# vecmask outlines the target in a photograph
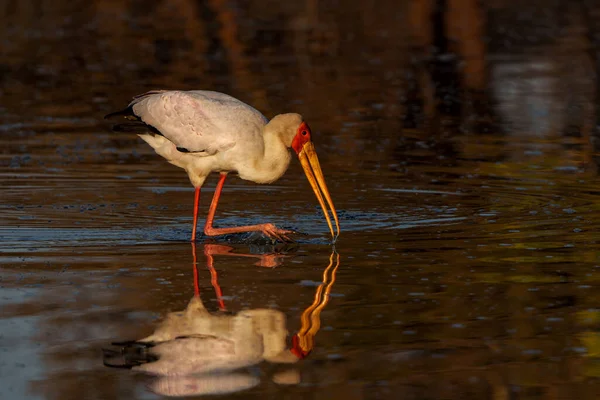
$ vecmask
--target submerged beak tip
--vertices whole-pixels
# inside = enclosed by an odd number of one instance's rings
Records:
[[[332,240],[332,244],[336,244],[337,241],[339,237],[339,231],[333,236]]]

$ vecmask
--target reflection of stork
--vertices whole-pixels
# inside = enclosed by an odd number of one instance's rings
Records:
[[[196,259],[196,245],[192,244],[194,263],[194,296],[183,311],[169,313],[150,336],[137,341],[112,344],[119,346],[118,350],[104,349],[104,362],[107,366],[132,368],[158,376],[151,386],[152,390],[160,394],[180,396],[184,395],[225,393],[243,390],[259,384],[259,377],[237,370],[266,361],[272,363],[294,363],[308,355],[313,348],[314,338],[320,326],[320,313],[327,303],[339,263],[339,254],[333,253],[323,275],[323,282],[317,289],[314,302],[302,314],[300,331],[292,338],[292,349],[287,348],[286,316],[280,311],[273,309],[250,309],[231,314],[221,312],[211,313],[205,307],[199,295],[198,275]],[[259,259],[257,264],[271,267],[279,264],[281,256],[270,254],[257,255],[232,253],[232,247],[217,245],[206,245],[203,252],[207,257],[207,266],[211,273],[211,281],[219,300],[220,309],[225,310],[216,270],[213,265],[215,255],[254,257]],[[285,371],[272,376],[275,382],[293,384],[299,381],[298,371]]]

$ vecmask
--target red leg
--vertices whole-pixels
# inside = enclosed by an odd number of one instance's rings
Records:
[[[213,228],[213,222],[216,210],[221,193],[227,174],[222,172],[220,175],[220,179],[216,187],[215,192],[210,207],[204,229],[205,236],[213,236],[231,233],[237,233],[259,231],[272,238],[278,239],[282,241],[290,241],[287,235],[294,232],[276,228],[274,225],[269,223],[256,225],[243,226],[227,228]]]
[[[193,227],[192,236],[190,241],[195,242],[196,237],[197,223],[198,213],[200,194],[200,187],[196,187],[195,190],[194,208]]]

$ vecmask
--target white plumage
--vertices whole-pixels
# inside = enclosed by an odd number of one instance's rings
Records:
[[[192,152],[199,152],[199,155],[212,155],[219,151],[226,150],[234,146],[239,137],[236,133],[246,131],[253,139],[257,140],[262,128],[269,122],[260,112],[248,105],[228,95],[210,91],[168,91],[134,99],[130,104],[135,114],[141,117],[144,122],[158,129],[162,134],[176,145]]]
[[[210,172],[238,172],[241,178],[259,183],[270,183],[281,177],[289,165],[290,158],[283,142],[278,146],[282,156],[277,157],[266,169],[255,162],[259,158],[250,156],[264,154],[266,148],[278,143],[265,143],[265,139],[279,139],[272,135],[264,136],[263,131],[269,121],[257,110],[231,96],[219,92],[198,90],[189,92],[177,91],[151,92],[134,99],[130,104],[134,113],[145,123],[157,129],[164,136],[141,133],[140,137],[153,147],[157,153],[173,164],[185,169],[194,187],[201,186]],[[287,114],[285,119],[301,124],[302,118],[297,114]]]

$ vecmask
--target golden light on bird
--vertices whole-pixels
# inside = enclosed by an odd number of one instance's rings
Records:
[[[311,138],[311,132],[306,122],[302,122],[292,142],[292,147],[297,154],[304,171],[322,209],[331,233],[334,244],[339,235],[340,229],[336,210],[327,187],[315,148]],[[335,234],[334,232],[329,212],[331,212],[335,221],[336,229]],[[324,197],[327,202],[329,209],[325,205]]]

